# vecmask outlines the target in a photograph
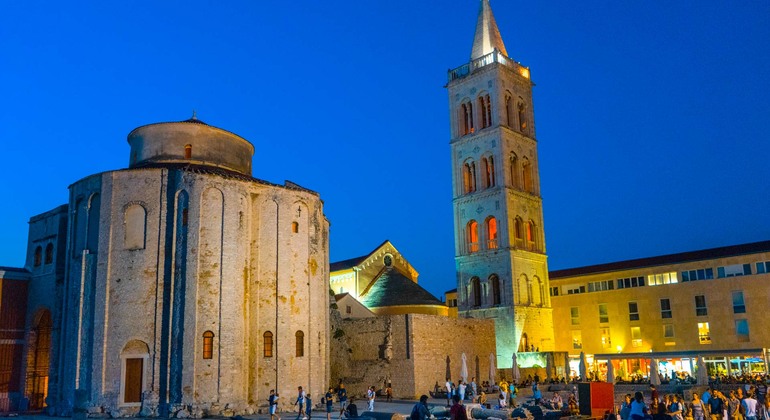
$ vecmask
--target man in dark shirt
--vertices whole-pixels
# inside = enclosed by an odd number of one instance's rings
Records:
[[[723,403],[717,394],[717,391],[713,391],[707,403],[707,407],[711,420],[722,420],[723,414]]]
[[[351,398],[346,410],[345,409],[345,414],[347,418],[355,418],[359,417],[357,409],[357,407],[354,402],[353,398]]]
[[[450,416],[451,420],[468,420],[466,411],[464,406],[459,402],[461,401],[459,395],[453,395],[452,399],[454,403],[450,409]]]

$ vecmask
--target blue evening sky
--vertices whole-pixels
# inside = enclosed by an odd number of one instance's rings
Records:
[[[438,296],[455,285],[446,71],[469,60],[479,0],[361,1],[305,1],[7,2],[0,17],[0,151],[3,155],[0,216],[0,265],[23,266],[29,217],[67,202],[68,185],[89,174],[126,167],[130,153],[125,136],[134,128],[148,123],[188,119],[195,108],[201,120],[237,133],[255,144],[254,177],[280,183],[287,179],[320,192],[331,227],[331,261],[363,255],[388,238],[420,272],[420,283]],[[546,234],[550,269],[555,269],[770,239],[770,47],[770,1],[554,1],[492,0],[492,7],[510,56],[531,68]]]

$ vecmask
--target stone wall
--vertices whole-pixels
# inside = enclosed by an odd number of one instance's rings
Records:
[[[338,315],[333,315],[332,328],[333,332],[331,365],[333,386],[343,380],[350,395],[361,398],[368,386],[375,386],[378,390],[390,381],[396,398],[416,398],[433,390],[436,381],[443,386],[448,373],[455,382],[460,375],[463,352],[466,356],[469,379],[476,375],[478,381],[488,380],[490,354],[495,354],[495,336],[487,332],[494,328],[494,320],[459,319],[442,316],[416,314],[384,316],[354,320],[341,320]],[[478,356],[478,376],[475,370]]]

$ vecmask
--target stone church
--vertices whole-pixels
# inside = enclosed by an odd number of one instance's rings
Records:
[[[46,405],[64,413],[73,408],[118,415],[135,414],[162,416],[249,413],[266,404],[270,388],[289,396],[299,384],[319,393],[328,383],[329,316],[328,257],[328,224],[319,194],[287,181],[283,186],[252,178],[253,145],[237,135],[193,118],[184,121],[144,125],[129,133],[130,156],[128,168],[91,175],[70,185],[69,203],[30,220],[29,250],[31,273],[28,323],[31,327],[27,368],[37,375],[25,375],[32,408]]]

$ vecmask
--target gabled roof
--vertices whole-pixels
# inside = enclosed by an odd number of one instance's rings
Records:
[[[486,55],[494,51],[495,49],[507,56],[507,53],[488,0],[481,0],[474,38],[471,56],[471,61]]]
[[[391,241],[386,240],[376,247],[369,253],[365,255],[349,259],[336,262],[330,263],[330,272],[345,270],[359,265],[372,255],[378,250]]]
[[[758,242],[679,253],[601,264],[560,270],[550,271],[549,276],[551,280],[562,278],[606,272],[625,270],[706,260],[765,252],[770,252],[770,241]]]
[[[375,279],[364,295],[360,297],[361,303],[370,308],[411,305],[439,305],[443,306],[444,304],[429,292],[401,273],[393,267],[386,267],[382,271]]]

